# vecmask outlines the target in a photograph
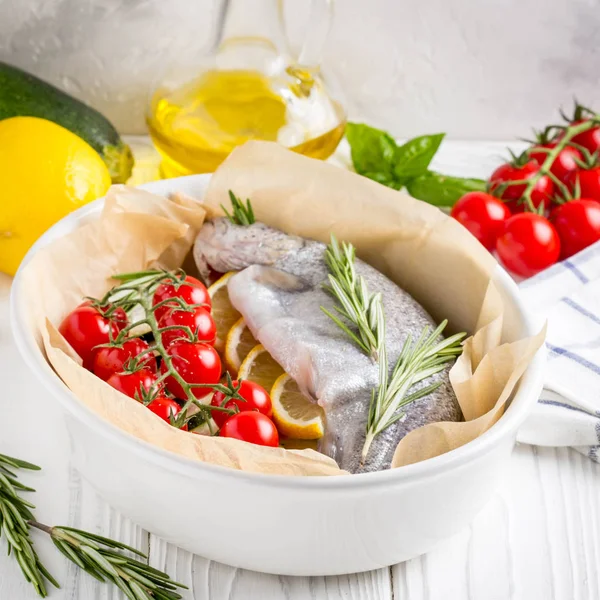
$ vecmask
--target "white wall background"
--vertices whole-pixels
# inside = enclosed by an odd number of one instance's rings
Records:
[[[569,106],[573,96],[600,109],[600,0],[337,0],[336,17],[323,68],[335,73],[345,89],[351,118],[385,128],[402,137],[443,130],[456,139],[503,139],[527,135],[531,127],[555,121],[558,105]],[[103,111],[124,133],[144,132],[143,115],[147,90],[164,62],[174,57],[190,68],[208,38],[212,0],[0,0],[0,60],[12,62],[52,81]],[[307,0],[286,0],[292,41],[298,46],[307,12]]]

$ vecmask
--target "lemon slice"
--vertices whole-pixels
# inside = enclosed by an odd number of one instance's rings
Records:
[[[225,347],[225,360],[227,368],[234,376],[237,373],[243,361],[258,343],[247,326],[243,318],[240,318],[228,332]]]
[[[256,345],[248,354],[240,366],[238,373],[238,379],[247,379],[259,384],[266,390],[270,390],[275,382],[284,372],[282,368],[271,356],[262,345]]]
[[[236,273],[230,272],[224,275],[208,288],[208,292],[211,298],[212,306],[212,315],[216,324],[217,332],[215,347],[219,351],[224,351],[228,332],[241,317],[240,313],[234,308],[229,299],[227,287],[227,281]]]
[[[283,374],[275,382],[271,390],[271,398],[273,406],[273,417],[279,431],[288,438],[309,440],[320,439],[324,434],[324,413],[321,407],[304,396],[293,379],[287,374]]]

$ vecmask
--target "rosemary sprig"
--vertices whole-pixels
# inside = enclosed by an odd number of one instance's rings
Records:
[[[446,319],[432,332],[425,327],[418,340],[413,343],[411,336],[406,339],[399,357],[394,367],[391,377],[387,378],[388,368],[387,360],[380,362],[380,381],[378,386],[372,393],[367,424],[367,431],[362,453],[362,462],[366,460],[371,444],[376,436],[404,416],[400,408],[428,395],[440,386],[442,382],[437,382],[410,393],[411,388],[418,383],[443,370],[449,362],[455,359],[462,351],[461,343],[465,336],[463,332],[437,342],[447,324]]]
[[[336,298],[340,305],[335,307],[336,311],[356,328],[356,333],[338,317],[321,307],[324,312],[367,354],[377,361],[379,366],[378,386],[373,389],[368,415],[365,441],[362,452],[363,463],[376,436],[404,416],[401,408],[435,391],[441,383],[435,383],[411,392],[411,388],[418,383],[439,372],[462,351],[461,342],[466,334],[460,333],[438,342],[438,338],[446,327],[447,321],[442,322],[431,334],[428,328],[424,328],[419,338],[415,343],[408,337],[390,376],[385,337],[385,318],[381,294],[370,294],[363,277],[357,275],[354,267],[355,251],[351,244],[345,243],[340,247],[333,235],[326,252],[326,261],[330,271],[328,291]]]
[[[35,521],[29,521],[30,526],[48,534],[56,547],[65,557],[96,579],[102,582],[112,582],[131,600],[178,600],[183,597],[176,590],[180,588],[188,589],[184,585],[173,581],[167,574],[122,552],[128,551],[142,558],[148,558],[145,554],[132,547],[108,538],[70,527],[49,527]]]
[[[369,356],[377,362],[382,341],[385,335],[385,327],[381,294],[371,294],[368,289],[363,277],[358,276],[355,269],[355,250],[352,244],[343,242],[339,245],[335,236],[331,234],[331,242],[325,253],[325,259],[329,269],[329,285],[323,286],[340,303],[333,308],[340,316],[335,315],[323,307],[320,309],[326,314]],[[346,325],[342,319],[346,319],[356,328],[356,332]]]
[[[235,195],[230,189],[229,194],[232,206],[232,210],[231,214],[221,203],[221,207],[225,213],[226,217],[234,224],[244,226],[250,225],[256,222],[255,216],[249,199],[246,200],[246,204],[237,197]]]
[[[178,600],[183,598],[176,590],[185,586],[171,580],[168,575],[122,552],[127,551],[145,559],[146,555],[136,549],[117,541],[84,531],[67,527],[50,527],[36,521],[32,511],[33,505],[19,496],[21,492],[33,492],[34,490],[20,483],[14,471],[18,469],[40,470],[39,466],[0,454],[0,535],[4,532],[8,543],[8,553],[16,558],[26,580],[31,583],[40,597],[44,598],[48,595],[46,581],[59,588],[58,584],[41,562],[33,547],[30,537],[31,527],[49,534],[55,546],[72,562],[100,581],[114,583],[129,600]]]
[[[41,562],[33,546],[30,536],[29,520],[33,519],[32,510],[35,506],[19,496],[21,492],[35,492],[33,488],[28,487],[19,482],[15,471],[19,469],[40,470],[40,467],[24,461],[0,454],[0,537],[5,536],[8,546],[8,554],[15,557],[26,580],[31,583],[39,596],[44,598],[48,595],[46,581],[58,588],[60,586]]]

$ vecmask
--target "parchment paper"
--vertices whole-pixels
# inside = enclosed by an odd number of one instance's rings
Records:
[[[53,368],[77,398],[106,420],[137,438],[184,456],[242,470],[285,475],[344,475],[332,460],[312,450],[289,450],[261,447],[233,440],[196,435],[174,429],[140,404],[124,396],[81,367],[77,357],[56,329],[63,317],[87,296],[101,297],[113,284],[111,274],[141,270],[153,265],[171,269],[182,265],[206,214],[221,214],[220,203],[228,205],[228,190],[251,200],[258,220],[291,233],[327,242],[331,233],[355,245],[359,255],[412,294],[438,321],[448,317],[452,330],[473,333],[451,373],[451,380],[464,414],[466,422],[432,424],[414,431],[400,442],[394,458],[394,467],[416,462],[459,447],[486,431],[500,417],[516,383],[543,342],[544,331],[533,338],[502,344],[504,304],[490,280],[496,261],[467,231],[436,208],[337,167],[292,153],[273,143],[251,142],[236,150],[215,173],[202,203],[180,194],[168,199],[119,185],[110,189],[102,216],[39,251],[23,271],[31,326]]]

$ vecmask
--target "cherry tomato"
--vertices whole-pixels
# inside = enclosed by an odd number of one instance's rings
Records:
[[[198,306],[189,311],[174,309],[170,309],[163,315],[159,321],[159,327],[170,327],[174,326],[189,327],[192,332],[197,335],[198,340],[208,343],[213,344],[216,337],[216,325],[209,311],[203,307]],[[171,345],[174,341],[179,340],[189,341],[187,331],[183,329],[174,329],[165,331],[161,335],[162,341],[165,346]]]
[[[505,267],[514,273],[523,277],[530,277],[550,266],[558,260],[560,252],[560,242],[557,232],[547,219],[534,213],[520,213],[511,217],[506,221],[503,233],[498,238],[496,246],[497,253]]]
[[[120,307],[114,307],[109,304],[101,309],[100,313],[105,314],[110,311],[110,316],[106,317],[108,318],[117,325],[119,331],[125,328],[128,323],[128,318],[126,313],[124,309]],[[93,302],[90,300],[86,300],[79,306],[93,306]]]
[[[277,447],[279,444],[279,436],[276,427],[271,419],[262,413],[254,411],[247,411],[238,413],[230,417],[220,429],[219,433],[220,437],[233,438],[259,445]]]
[[[570,175],[568,182],[572,191],[575,192],[577,188],[577,181],[579,184],[579,192],[580,197],[600,201],[600,167],[581,170]]]
[[[497,237],[502,232],[505,220],[510,217],[510,212],[505,203],[491,195],[483,192],[469,192],[460,198],[451,210],[451,216],[465,227],[490,251],[494,250]]]
[[[130,397],[139,401],[143,400],[143,392],[148,392],[155,386],[157,379],[156,375],[148,369],[144,368],[131,373],[127,372],[115,373],[108,378],[107,383],[122,393]]]
[[[209,311],[211,307],[211,300],[206,287],[197,279],[190,276],[186,276],[182,283],[165,283],[160,285],[154,293],[153,300],[153,306],[168,299],[176,297],[181,299],[188,304],[199,305],[204,305]],[[179,306],[175,301],[172,305],[168,304],[158,308],[155,312],[156,318],[159,320],[166,311],[168,306]]]
[[[561,243],[561,259],[567,258],[586,248],[600,239],[600,203],[591,199],[577,199],[566,203],[554,209],[551,215],[551,220],[558,233]]]
[[[580,169],[575,159],[582,160],[583,156],[579,150],[570,146],[568,146],[561,150],[553,162],[550,170],[561,182],[566,182],[570,175]],[[556,146],[557,142],[553,142],[540,145],[534,147],[529,155],[531,159],[535,161],[541,166],[548,157],[547,153],[535,150],[539,148],[545,148],[551,150]]]
[[[572,142],[584,147],[592,154],[600,150],[600,126],[596,126],[588,130],[577,135],[572,138]],[[570,123],[574,125],[580,124],[588,120],[581,120]]]
[[[104,317],[102,313],[88,301],[80,305],[65,317],[59,327],[59,331],[75,351],[82,358],[84,367],[90,369],[93,356],[93,351],[96,346],[107,343],[116,337],[121,329],[126,325],[127,319],[125,312],[120,308],[116,309],[109,319]]]
[[[92,362],[92,372],[105,381],[114,373],[122,372],[125,368],[126,363],[148,349],[149,345],[143,340],[139,338],[132,338],[124,341],[122,345],[118,346],[97,348],[93,353]],[[140,360],[140,365],[149,369],[154,373],[157,369],[156,360],[151,353],[145,353]]]
[[[530,160],[522,166],[517,166],[510,163],[503,164],[494,171],[490,178],[491,190],[493,191],[499,187],[502,183],[528,179],[536,174],[540,168],[538,164],[535,160]],[[532,202],[536,208],[543,203],[546,210],[550,207],[555,188],[554,184],[548,176],[542,176],[538,181],[531,195]],[[525,204],[518,202],[525,190],[526,184],[520,185],[509,185],[499,196],[506,201],[511,212],[516,213],[523,212],[526,208]]]
[[[238,393],[245,401],[237,399],[231,399],[225,403],[224,408],[230,409],[237,405],[239,412],[257,410],[266,416],[271,417],[273,413],[271,399],[269,395],[265,389],[257,383],[247,380],[242,380]],[[213,419],[220,428],[230,416],[226,413],[217,411],[212,411],[212,415]],[[222,392],[216,390],[210,403],[214,406],[222,407],[225,396]],[[232,385],[237,386],[239,382],[235,380]]]
[[[174,400],[165,396],[158,396],[147,405],[147,406],[152,412],[170,424],[171,422],[171,417],[175,417],[180,413],[181,409],[178,403]],[[186,432],[188,429],[187,424],[180,429]]]
[[[217,383],[221,376],[221,362],[218,354],[212,346],[201,342],[192,343],[185,341],[179,341],[173,343],[168,349],[173,367],[187,384],[206,384],[213,385]],[[185,392],[180,384],[172,375],[165,379],[167,388],[175,397],[187,400]],[[197,387],[192,389],[194,395],[199,399],[212,392],[210,387]],[[161,365],[161,371],[164,375],[167,371],[164,360]]]

